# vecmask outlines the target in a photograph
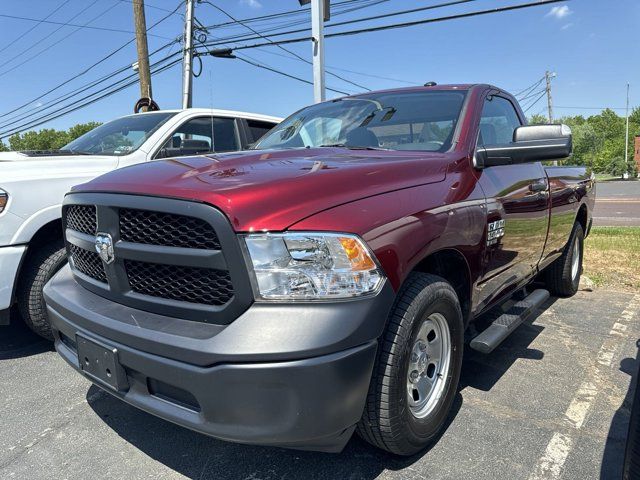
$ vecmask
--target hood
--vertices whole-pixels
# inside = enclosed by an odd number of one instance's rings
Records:
[[[326,209],[363,198],[413,186],[444,181],[447,167],[453,159],[453,154],[418,152],[349,150],[338,148],[319,148],[272,151],[268,150],[164,160],[116,170],[78,187],[73,191],[114,192],[141,194],[186,199],[208,203],[221,209],[231,221],[236,231],[283,230],[302,219]]]
[[[12,151],[8,152],[0,152],[0,162],[16,161],[31,158],[26,155],[20,152]]]
[[[1,152],[0,157],[0,186],[7,181],[16,181],[68,177],[77,177],[96,176],[117,167],[119,159],[113,156],[79,155],[47,155],[29,156],[19,152]]]

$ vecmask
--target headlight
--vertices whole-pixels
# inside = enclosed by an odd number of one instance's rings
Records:
[[[354,297],[378,292],[383,282],[384,277],[368,247],[355,235],[312,232],[292,232],[280,234],[249,234],[244,237],[255,277],[259,297],[270,300],[316,300]]]
[[[8,194],[4,190],[0,189],[0,213],[4,210],[8,202]]]

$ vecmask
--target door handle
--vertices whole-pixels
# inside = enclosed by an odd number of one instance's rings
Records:
[[[529,185],[529,190],[534,193],[538,193],[545,192],[547,189],[547,184],[544,182],[536,182]]]

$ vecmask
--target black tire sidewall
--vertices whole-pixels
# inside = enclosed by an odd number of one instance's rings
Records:
[[[37,250],[25,263],[21,272],[18,295],[18,307],[25,323],[32,331],[49,340],[53,339],[50,323],[47,317],[43,289],[46,284],[65,264],[67,260],[63,240],[49,244],[33,247]],[[39,308],[32,308],[35,303]]]
[[[437,296],[435,300],[426,295],[420,298],[421,302],[411,320],[411,334],[403,349],[399,364],[399,375],[394,379],[397,384],[394,389],[396,397],[402,411],[406,441],[417,450],[421,449],[438,435],[448,416],[456,394],[461,370],[464,341],[463,323],[457,298],[446,290],[439,289],[435,292]],[[406,387],[406,381],[408,373],[409,358],[412,347],[422,324],[433,313],[441,313],[448,324],[451,341],[451,354],[450,365],[443,394],[439,402],[428,416],[424,418],[416,418],[409,409]],[[438,288],[437,284],[429,286]]]
[[[579,223],[576,223],[572,236],[573,240],[570,246],[570,252],[568,256],[569,278],[571,283],[571,288],[574,292],[574,293],[578,291],[582,272],[582,267],[584,255],[584,235],[582,227]],[[573,260],[575,243],[578,242],[579,246],[578,252],[579,258],[578,272],[575,279],[571,277],[571,267]]]

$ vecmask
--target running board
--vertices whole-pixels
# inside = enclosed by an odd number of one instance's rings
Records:
[[[506,312],[493,321],[491,325],[472,340],[470,344],[471,348],[485,354],[490,353],[522,323],[530,317],[532,313],[546,301],[550,295],[548,291],[543,289],[537,289],[523,300],[517,302]]]

